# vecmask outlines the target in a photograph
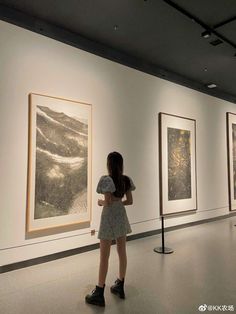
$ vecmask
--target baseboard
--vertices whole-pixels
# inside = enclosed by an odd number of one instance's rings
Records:
[[[99,243],[86,246],[65,251],[32,259],[11,264],[0,266],[0,274],[27,267],[48,262],[78,254],[97,249],[99,248]],[[229,218],[236,215],[236,211],[228,214],[216,217],[201,220],[183,224],[175,226],[167,227],[165,228],[165,232],[168,232],[189,227],[195,226],[200,224],[212,222],[223,219]],[[130,241],[159,234],[161,233],[161,229],[157,229],[149,231],[128,236],[126,241]],[[113,245],[115,242],[113,240]]]

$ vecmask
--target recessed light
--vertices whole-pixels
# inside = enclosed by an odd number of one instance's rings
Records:
[[[205,38],[209,38],[211,36],[211,32],[207,30],[203,32],[202,32],[201,36]]]
[[[214,46],[216,46],[223,43],[223,41],[219,39],[217,39],[210,42],[210,44]]]
[[[218,87],[217,86],[216,84],[212,83],[210,84],[208,84],[207,87],[211,89],[214,88]]]

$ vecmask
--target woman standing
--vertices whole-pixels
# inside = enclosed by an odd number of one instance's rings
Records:
[[[133,203],[132,191],[136,189],[131,179],[127,176],[123,175],[123,157],[117,152],[111,152],[107,158],[107,163],[108,175],[101,177],[97,187],[97,192],[104,195],[104,200],[100,199],[98,201],[98,205],[103,207],[98,237],[100,240],[100,263],[98,284],[92,292],[86,296],[85,300],[88,303],[101,306],[105,306],[104,292],[106,276],[108,269],[108,264],[112,240],[116,239],[117,250],[119,258],[119,275],[113,286],[109,289],[112,293],[117,295],[123,299],[125,298],[124,287],[124,283],[127,265],[126,244],[126,235],[132,232],[126,213],[125,206],[134,204]]]

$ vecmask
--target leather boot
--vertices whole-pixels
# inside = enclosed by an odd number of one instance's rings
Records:
[[[118,279],[114,282],[116,283],[110,288],[111,293],[112,293],[119,296],[121,299],[125,299],[124,286],[124,279],[122,280]]]
[[[102,287],[96,286],[95,288],[90,294],[86,295],[85,300],[87,303],[100,306],[105,306],[105,301],[104,294],[105,284],[104,287]]]

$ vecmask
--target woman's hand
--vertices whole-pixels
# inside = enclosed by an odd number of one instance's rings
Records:
[[[104,201],[102,199],[98,199],[98,206],[103,206],[104,205]]]
[[[109,206],[112,202],[112,196],[110,192],[106,192],[105,194],[104,192],[104,198],[105,198],[104,200],[100,199],[98,199],[98,205],[101,206]]]

